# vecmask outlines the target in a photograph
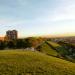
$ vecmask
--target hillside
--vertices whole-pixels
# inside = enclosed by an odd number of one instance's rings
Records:
[[[39,46],[36,48],[36,50],[46,54],[49,55],[53,56],[57,56],[59,54],[55,51],[57,50],[55,50],[45,42],[43,43]]]
[[[69,43],[65,43],[61,41],[61,42],[58,43],[50,41],[45,41],[44,43],[37,47],[37,50],[48,55],[60,58],[70,61],[75,62],[75,45]]]
[[[69,49],[68,51],[64,46],[54,42],[49,41],[45,42],[50,46],[53,47],[51,48],[55,50],[62,56],[64,56],[68,54],[69,52],[68,53]]]
[[[59,74],[64,75],[75,75],[75,64],[68,61],[63,60],[55,57],[49,56],[46,55],[35,51],[36,52],[28,51],[24,51],[20,50],[22,51],[12,50],[8,51],[6,50],[4,51],[0,51],[0,75],[61,75]]]

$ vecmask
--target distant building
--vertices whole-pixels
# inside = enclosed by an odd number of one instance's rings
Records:
[[[6,38],[9,40],[16,40],[18,37],[18,32],[15,30],[11,30],[13,31],[9,30],[7,31],[6,32]]]

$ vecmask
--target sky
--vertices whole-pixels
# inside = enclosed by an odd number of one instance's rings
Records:
[[[74,36],[75,30],[75,0],[0,0],[0,36],[4,36],[5,35],[7,30],[12,30],[16,29],[18,32],[19,37],[35,36],[46,35],[59,35],[57,36],[64,34],[73,34]]]

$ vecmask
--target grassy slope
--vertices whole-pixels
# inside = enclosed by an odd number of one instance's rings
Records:
[[[49,44],[56,49],[56,51],[60,54],[68,54],[68,52],[63,46],[56,43],[55,42],[47,41],[48,45]]]
[[[41,46],[40,44],[40,49],[39,47],[40,52],[44,53],[48,55],[55,56],[57,56],[59,54],[55,51],[57,50],[52,49],[48,44],[44,42]]]
[[[67,49],[62,45],[59,44],[55,42],[49,41],[48,41],[44,42],[44,43],[40,45],[39,51],[48,55],[60,58],[73,62],[75,62],[75,59],[69,56],[69,54],[73,53],[68,51],[70,50],[68,49]]]
[[[0,75],[75,75],[75,64],[68,61],[67,61],[57,58],[50,56],[48,56],[44,54],[38,52],[24,51],[16,51],[18,50],[14,51],[13,50],[9,51],[0,51]]]

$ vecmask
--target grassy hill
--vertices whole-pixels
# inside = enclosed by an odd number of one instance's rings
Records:
[[[46,55],[42,53],[40,53],[36,51],[35,52],[29,51],[24,51],[20,50],[22,51],[17,50],[19,51],[15,50],[9,50],[11,51],[3,50],[5,51],[0,51],[0,75],[75,75],[75,64],[68,61],[63,60],[58,58]]]
[[[57,50],[55,50],[45,42],[44,43],[37,47],[37,50],[48,55],[55,56],[57,56],[59,54],[55,51]]]
[[[45,41],[45,42],[41,44],[41,45],[37,47],[37,50],[48,55],[60,58],[73,62],[75,62],[75,49],[74,51],[75,47],[74,48],[71,46],[69,46],[70,44],[69,45],[65,43],[64,45],[64,43],[60,44],[55,42],[49,41]],[[74,45],[73,44],[73,46],[74,46]],[[71,49],[71,47],[72,47],[72,48]]]
[[[62,55],[67,55],[69,53],[67,49],[65,49],[65,47],[57,43],[49,41],[45,42],[54,49],[61,55],[64,56]]]
[[[45,41],[44,43],[37,47],[37,50],[48,55],[54,56],[57,57],[58,56],[59,57],[63,55],[68,54],[68,51],[61,45],[57,43],[50,41]]]

